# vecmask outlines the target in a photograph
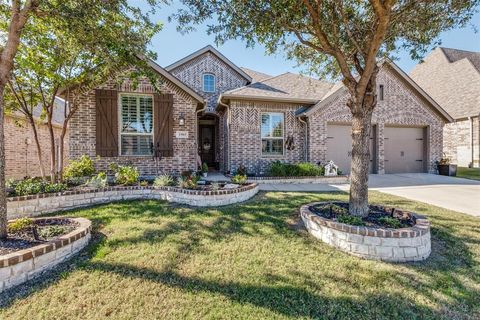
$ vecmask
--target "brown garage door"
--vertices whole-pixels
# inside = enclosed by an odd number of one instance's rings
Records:
[[[424,152],[425,148],[424,137],[424,128],[385,127],[384,133],[385,143],[385,173],[399,173],[424,172]]]
[[[333,160],[342,172],[346,174],[350,173],[351,163],[352,142],[351,137],[351,126],[349,125],[328,124],[327,129],[327,146],[326,161]],[[374,134],[371,134],[370,143],[370,172],[373,172],[375,156],[373,152],[374,148]]]

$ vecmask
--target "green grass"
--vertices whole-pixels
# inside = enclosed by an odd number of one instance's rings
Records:
[[[462,167],[458,167],[457,170],[457,177],[463,178],[476,180],[480,180],[480,168],[472,168]]]
[[[26,285],[0,296],[0,319],[287,319],[480,319],[480,219],[400,198],[372,192],[370,201],[412,210],[427,215],[433,223],[433,254],[425,263],[395,264],[363,260],[340,252],[315,239],[298,226],[298,208],[305,203],[322,200],[347,200],[345,193],[262,193],[248,203],[216,209],[196,209],[155,201],[117,203],[69,212],[70,216],[82,216],[94,220],[95,239],[86,252],[34,284]]]

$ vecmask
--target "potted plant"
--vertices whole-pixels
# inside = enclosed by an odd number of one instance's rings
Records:
[[[457,165],[456,164],[452,164],[450,163],[450,159],[446,157],[441,158],[437,163],[437,167],[439,175],[450,176],[456,176],[457,169]]]
[[[204,162],[202,165],[201,171],[203,176],[204,177],[206,178],[208,174],[208,168],[209,170],[207,163]]]

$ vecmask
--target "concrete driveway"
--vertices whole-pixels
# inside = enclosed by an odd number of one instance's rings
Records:
[[[426,203],[452,210],[465,213],[476,216],[480,216],[480,181],[418,173],[419,174],[398,174],[370,175],[369,180],[369,189]],[[324,191],[348,191],[350,185],[344,184],[335,185],[317,184],[260,184],[260,189],[268,191],[316,191],[320,192]]]

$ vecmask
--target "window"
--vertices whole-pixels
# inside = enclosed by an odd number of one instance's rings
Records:
[[[215,76],[212,74],[204,74],[203,77],[203,91],[206,92],[215,92]]]
[[[142,95],[121,95],[121,124],[120,129],[121,151],[121,155],[152,155],[153,151],[153,100],[152,96]]]
[[[279,155],[283,155],[284,135],[284,113],[263,113],[261,116],[261,127],[262,149],[262,155],[271,156]]]
[[[379,88],[379,100],[382,101],[384,100],[384,85],[380,85]]]

